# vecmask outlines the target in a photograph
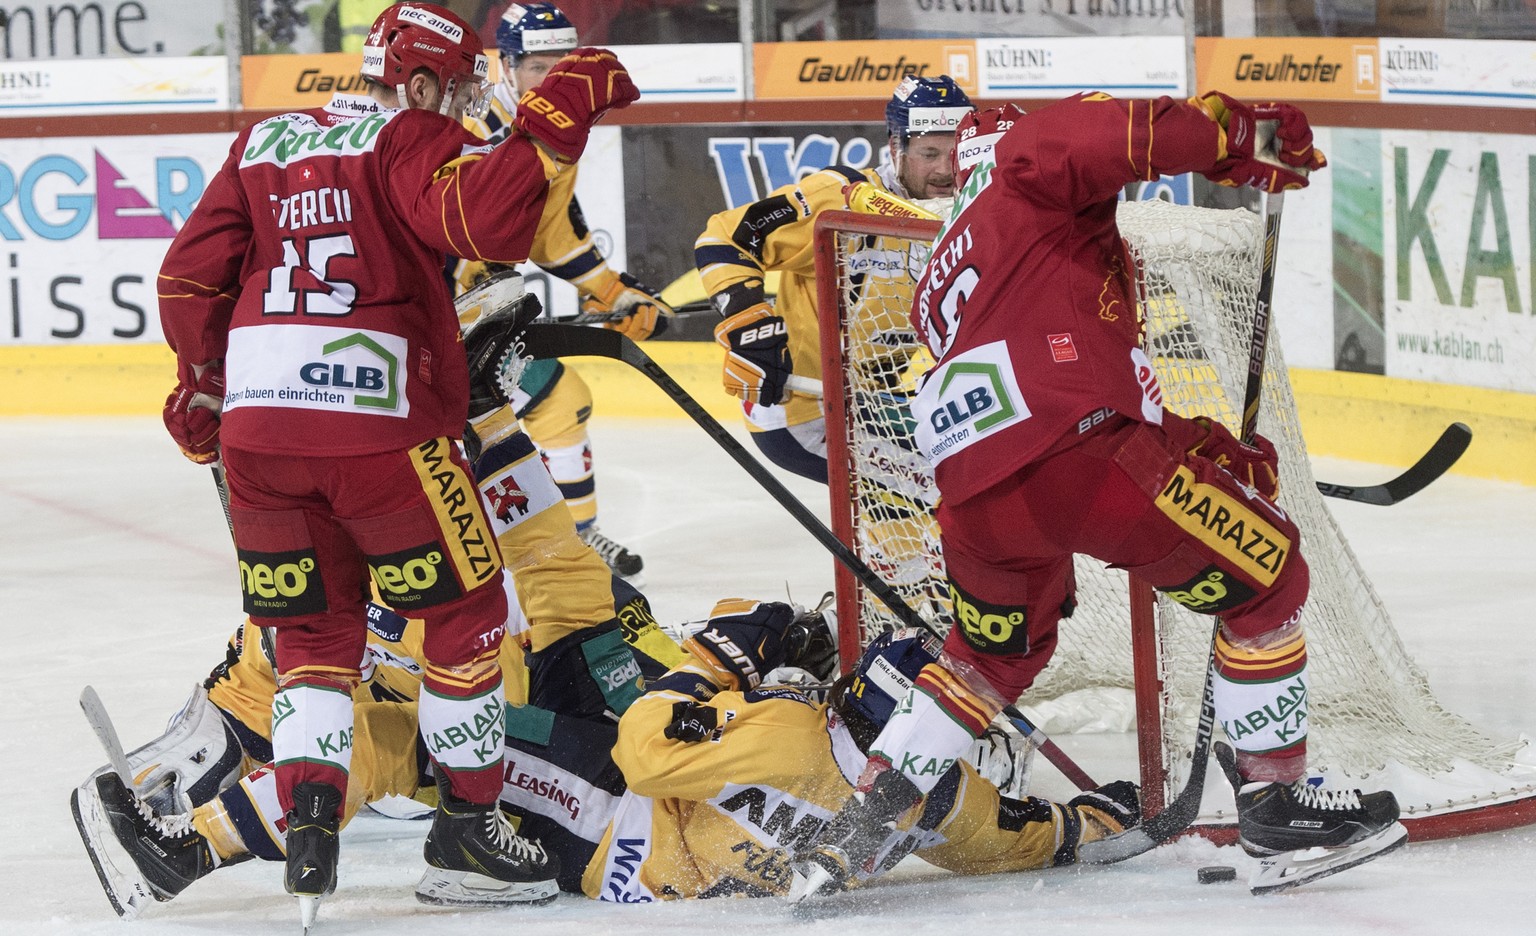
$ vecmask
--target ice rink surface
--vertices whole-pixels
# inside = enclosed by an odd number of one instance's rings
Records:
[[[85,683],[97,687],[130,748],[157,735],[193,685],[219,661],[240,616],[232,550],[208,472],[182,460],[156,419],[0,421],[0,568],[4,645],[15,665],[0,716],[0,873],[0,934],[297,934],[296,903],[282,893],[280,866],[253,861],[221,871],[128,925],[114,917],[80,845],[67,805],[70,790],[105,759],[75,704]],[[363,815],[344,832],[340,891],[323,905],[315,936],[500,932],[564,936],[660,936],[768,929],[810,933],[983,934],[1354,934],[1536,934],[1536,828],[1419,845],[1289,894],[1256,899],[1241,885],[1252,863],[1235,848],[1185,840],[1116,866],[975,878],[952,877],[911,861],[880,885],[835,907],[835,918],[793,920],[776,901],[729,900],[650,906],[614,906],[565,895],[545,909],[454,913],[421,906],[412,898],[426,826]],[[1406,503],[1389,508],[1329,502],[1442,703],[1498,739],[1536,733],[1536,571],[1536,488],[1448,476]],[[718,596],[737,595],[814,602],[831,583],[831,560],[691,423],[598,421],[594,429],[603,529],[645,557],[648,596],[661,620],[703,616]],[[1397,474],[1387,467],[1319,459],[1316,474],[1335,483],[1372,483]],[[1239,884],[1199,885],[1194,870],[1210,863],[1238,866]],[[1134,773],[1130,760],[1111,762],[1085,741],[1100,780]],[[824,515],[825,489],[789,478],[790,487]],[[1039,766],[1039,791],[1060,796],[1067,791],[1051,767]]]

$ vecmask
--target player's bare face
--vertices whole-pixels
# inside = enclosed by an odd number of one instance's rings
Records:
[[[524,56],[520,62],[509,71],[511,89],[515,96],[519,96],[524,92],[539,85],[553,66],[564,56],[560,53],[532,53]],[[503,66],[507,61],[504,56]]]
[[[909,139],[906,151],[898,158],[899,177],[910,196],[916,199],[924,199],[953,196],[955,184],[952,160],[956,144],[953,134],[923,134]]]

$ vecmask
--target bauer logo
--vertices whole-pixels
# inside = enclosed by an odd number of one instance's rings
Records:
[[[253,617],[284,617],[322,612],[327,608],[323,585],[313,549],[273,553],[236,549],[245,611]]]
[[[913,403],[918,445],[934,466],[951,455],[1023,421],[1031,415],[1022,398],[1006,342],[997,341],[971,349],[943,363],[927,378]]]

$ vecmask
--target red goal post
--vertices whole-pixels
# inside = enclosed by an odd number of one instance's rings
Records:
[[[1415,841],[1470,834],[1536,822],[1536,759],[1523,741],[1496,742],[1440,706],[1392,628],[1388,615],[1315,488],[1277,335],[1269,343],[1260,427],[1281,452],[1282,504],[1303,527],[1314,585],[1304,616],[1312,675],[1310,749],[1313,766],[1335,786],[1394,789]],[[907,401],[928,361],[907,321],[914,286],[941,225],[935,221],[830,210],[817,217],[814,244],[833,532],[927,620],[946,630],[950,611],[932,509],[938,493],[913,441]],[[1078,557],[1078,613],[1063,623],[1054,661],[1020,702],[1040,715],[1048,732],[1116,711],[1126,729],[1135,729],[1145,811],[1154,815],[1187,777],[1211,623],[1120,573]],[[1138,312],[1147,327],[1146,352],[1156,364],[1169,408],[1187,415],[1204,413],[1238,425],[1262,235],[1254,213],[1139,202],[1121,205],[1120,224],[1137,270]],[[870,638],[895,620],[842,566],[835,567],[835,586],[842,659],[848,669]],[[1221,841],[1236,837],[1229,804],[1201,815],[1202,832]],[[1207,783],[1225,784],[1216,770]]]

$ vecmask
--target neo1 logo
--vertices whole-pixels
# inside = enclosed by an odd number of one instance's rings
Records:
[[[986,386],[977,386],[966,391],[961,400],[950,400],[934,411],[930,418],[930,422],[935,432],[943,432],[971,419],[977,415],[990,409],[997,403]]]

